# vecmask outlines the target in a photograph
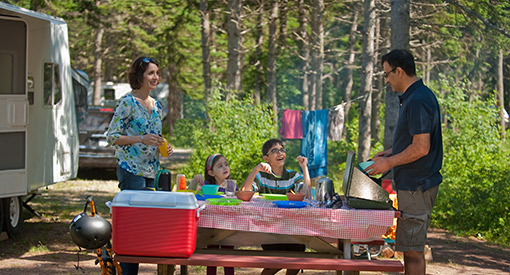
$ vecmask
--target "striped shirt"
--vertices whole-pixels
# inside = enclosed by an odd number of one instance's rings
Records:
[[[273,194],[285,194],[291,190],[294,190],[295,184],[303,182],[303,176],[296,171],[292,170],[288,170],[284,168],[284,174],[280,177],[276,177],[271,174],[263,172],[259,172],[256,176],[254,181],[252,185],[255,192]]]

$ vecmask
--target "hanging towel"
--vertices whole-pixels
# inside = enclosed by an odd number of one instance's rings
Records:
[[[280,134],[283,139],[303,139],[302,118],[302,111],[286,109],[283,112],[281,119],[281,123]]]
[[[329,109],[328,116],[328,140],[335,141],[339,141],[341,140],[343,131],[345,118],[344,115],[344,104],[340,104],[333,108]]]
[[[327,166],[328,162],[327,157],[327,136],[328,114],[328,110],[324,109],[325,110],[309,111],[303,111],[302,117],[303,125],[303,137],[301,145],[301,155],[302,155],[308,158],[308,166],[310,178],[314,178],[320,176],[327,175]]]

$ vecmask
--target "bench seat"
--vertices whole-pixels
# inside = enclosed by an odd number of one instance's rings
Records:
[[[138,256],[115,255],[115,260],[120,262],[144,263],[166,265],[214,266],[240,267],[251,268],[273,268],[323,270],[365,271],[373,271],[400,272],[404,271],[404,266],[400,261],[394,260],[366,260],[325,258],[311,257],[300,257],[257,255],[228,254],[199,253],[196,252],[188,258],[177,258]]]

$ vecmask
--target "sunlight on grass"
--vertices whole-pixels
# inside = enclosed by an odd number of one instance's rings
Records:
[[[49,252],[50,250],[47,246],[43,244],[39,241],[39,243],[35,246],[31,246],[29,250],[29,252]]]

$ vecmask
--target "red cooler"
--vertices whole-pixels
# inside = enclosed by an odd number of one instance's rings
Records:
[[[112,205],[113,239],[113,249],[116,254],[123,255],[169,257],[189,257],[194,251],[196,247],[196,239],[197,225],[200,209],[194,194],[189,192],[144,191],[132,190],[123,190],[114,197]]]

